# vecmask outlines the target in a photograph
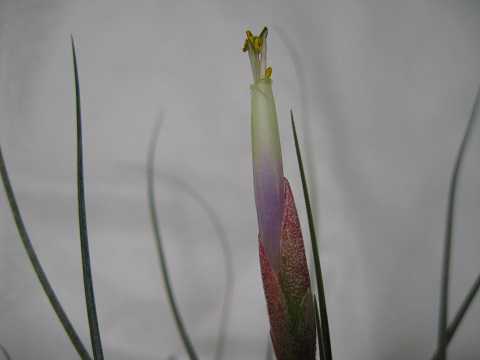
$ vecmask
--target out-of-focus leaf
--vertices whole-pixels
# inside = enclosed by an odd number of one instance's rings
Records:
[[[163,248],[163,241],[161,235],[155,198],[154,164],[155,162],[155,153],[158,141],[158,134],[160,130],[161,122],[158,122],[152,134],[148,150],[147,159],[147,195],[149,204],[150,218],[160,263],[161,271],[165,286],[167,296],[175,322],[178,331],[186,351],[191,360],[198,360],[198,357],[188,334],[176,302],[170,278],[166,257]]]
[[[458,188],[458,181],[463,163],[464,155],[476,121],[480,97],[480,88],[479,86],[469,120],[462,139],[451,175],[448,196],[448,200],[445,225],[445,230],[443,256],[439,312],[437,345],[438,347],[438,360],[446,360],[447,356],[448,334],[448,314],[449,292],[450,270],[453,230],[455,217],[456,203],[456,196]]]

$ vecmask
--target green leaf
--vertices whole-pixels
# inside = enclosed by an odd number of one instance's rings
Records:
[[[91,360],[91,358],[64,310],[55,293],[45,273],[32,244],[26,228],[19,208],[16,199],[12,185],[10,181],[8,171],[3,156],[1,146],[0,148],[0,173],[12,214],[21,240],[28,257],[39,282],[52,307],[71,342],[81,359],[86,360]]]
[[[94,359],[97,360],[103,360],[103,352],[98,323],[94,292],[90,261],[87,226],[84,183],[83,156],[82,123],[80,93],[80,88],[77,61],[74,40],[72,35],[71,41],[74,71],[75,87],[76,113],[77,139],[77,186],[78,204],[79,226],[83,276],[87,313]]]
[[[319,343],[320,351],[324,356],[322,360],[332,360],[331,344],[328,318],[323,280],[315,229],[313,217],[306,179],[303,165],[300,148],[293,115],[293,110],[290,111],[291,119],[291,123],[295,144],[296,154],[300,172],[302,184],[306,207],[314,262],[315,272],[315,276],[317,284],[319,312],[319,325],[317,330],[319,334]]]
[[[319,358],[323,360],[324,359],[326,358],[325,347],[321,334],[320,317],[318,303],[318,302],[315,295],[314,297],[315,317],[315,322],[317,330],[317,336],[319,347]]]

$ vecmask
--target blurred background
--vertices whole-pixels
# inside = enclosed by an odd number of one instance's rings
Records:
[[[259,32],[264,25],[269,26],[269,60],[273,74],[286,174],[296,196],[306,240],[308,235],[302,192],[289,121],[290,107],[296,116],[314,202],[335,359],[428,359],[435,348],[445,212],[450,171],[480,82],[480,2],[474,1],[387,0],[147,1],[0,0],[0,141],[23,215],[34,245],[54,288],[86,345],[89,341],[82,282],[76,206],[73,73],[69,35],[73,34],[77,44],[84,122],[86,198],[94,283],[106,359],[166,359],[172,354],[185,357],[166,299],[150,224],[146,193],[146,153],[155,122],[162,121],[156,164],[157,203],[166,252],[179,305],[201,359],[213,359],[225,282],[224,254],[206,205],[226,233],[233,255],[235,284],[226,350],[226,359],[264,359],[268,336],[267,315],[259,273],[250,145],[250,68],[247,56],[241,52],[246,28]],[[78,359],[39,285],[19,239],[2,187],[0,193],[0,341],[15,359]],[[453,253],[450,314],[454,313],[480,270],[480,153],[480,128],[474,131],[461,177]],[[452,359],[480,359],[480,304],[476,301],[449,349]]]

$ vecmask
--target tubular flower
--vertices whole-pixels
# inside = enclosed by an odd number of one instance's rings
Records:
[[[270,333],[277,360],[313,360],[315,356],[315,327],[313,302],[302,234],[293,196],[288,182],[283,173],[281,149],[274,96],[272,91],[271,68],[266,66],[266,47],[267,27],[258,36],[254,36],[251,32],[247,31],[243,51],[248,53],[254,80],[251,86],[251,126],[254,188],[259,230],[259,248],[260,264],[270,323]]]

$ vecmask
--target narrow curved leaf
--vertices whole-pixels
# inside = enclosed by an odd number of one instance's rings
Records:
[[[90,261],[87,226],[86,213],[84,183],[83,158],[82,125],[80,93],[80,88],[77,61],[75,47],[73,37],[71,37],[71,42],[74,68],[75,88],[76,110],[77,142],[77,181],[78,203],[79,227],[81,249],[83,276],[87,313],[94,358],[96,360],[103,360],[103,352],[98,323],[94,292]]]

